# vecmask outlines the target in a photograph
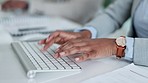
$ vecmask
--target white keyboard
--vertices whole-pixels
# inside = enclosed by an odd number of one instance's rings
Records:
[[[54,45],[52,46],[45,52],[40,51],[40,49],[43,47],[39,45],[38,46],[37,42],[14,42],[13,44],[12,42],[12,47],[14,48],[18,55],[20,59],[20,60],[25,68],[27,72],[27,76],[30,78],[36,77],[35,76],[37,72],[45,72],[62,71],[77,71],[81,70],[81,67],[77,64],[71,59],[68,57],[64,57],[56,59],[53,55],[55,54],[54,50],[57,48]]]

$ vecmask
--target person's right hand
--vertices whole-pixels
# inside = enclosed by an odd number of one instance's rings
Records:
[[[91,35],[90,31],[84,30],[86,31],[78,32],[72,32],[60,31],[56,31],[53,33],[47,38],[43,40],[39,41],[39,44],[44,44],[44,46],[42,50],[45,51],[53,44],[55,43],[59,44],[63,44],[68,41],[74,39],[83,38],[81,39],[86,39],[91,37]]]
[[[9,0],[5,2],[2,4],[2,10],[7,11],[8,10],[12,10],[19,9],[26,10],[28,7],[28,3],[26,1],[16,0]]]

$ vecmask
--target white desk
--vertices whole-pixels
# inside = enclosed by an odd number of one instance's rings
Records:
[[[127,61],[123,61],[117,60],[113,57],[108,58],[104,59],[92,60],[80,63],[80,64],[82,67],[82,71],[80,73],[66,77],[60,78],[55,80],[49,81],[49,78],[54,75],[54,73],[50,73],[38,75],[38,77],[34,79],[30,80],[27,78],[25,72],[18,59],[17,58],[16,54],[13,51],[10,45],[11,42],[13,41],[10,35],[2,29],[0,27],[0,67],[0,83],[44,83],[42,82],[51,83],[78,83],[82,81],[95,76],[98,75],[109,72],[110,71],[117,69],[129,64]]]

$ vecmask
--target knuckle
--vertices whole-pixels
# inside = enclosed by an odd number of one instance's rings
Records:
[[[92,58],[96,58],[97,56],[97,52],[95,51],[93,51],[92,56]]]
[[[92,48],[88,46],[87,49],[88,51],[92,51]]]
[[[56,32],[53,33],[52,36],[55,36],[60,33],[56,31]]]
[[[89,45],[86,43],[88,42],[86,42],[81,43],[85,46]]]
[[[70,50],[66,50],[65,53],[66,54],[70,54],[72,52]]]
[[[79,58],[83,61],[85,59],[84,56],[82,56]]]
[[[85,55],[84,57],[83,55],[83,61],[84,61],[88,59],[89,59],[88,56],[89,55]]]
[[[89,58],[90,56],[91,55],[87,53],[86,56],[86,58]]]
[[[60,32],[60,31],[55,31],[52,35],[52,36],[56,36],[61,33]]]
[[[69,46],[72,46],[73,48],[74,44],[73,42],[69,42]]]
[[[81,51],[81,47],[79,46],[75,47],[76,50]]]

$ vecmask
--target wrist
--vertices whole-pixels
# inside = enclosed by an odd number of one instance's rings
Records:
[[[116,47],[117,49],[116,54],[115,54],[117,58],[121,58],[125,56],[126,42],[125,36],[121,36],[115,40]]]
[[[116,55],[117,51],[116,42],[115,43],[116,39],[112,39],[113,44],[112,48],[113,47],[112,55]]]

